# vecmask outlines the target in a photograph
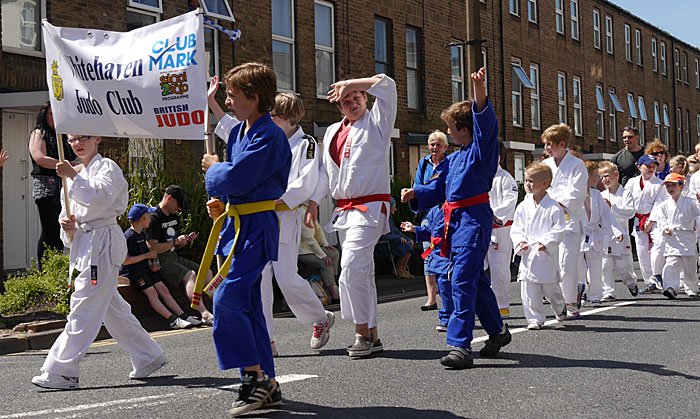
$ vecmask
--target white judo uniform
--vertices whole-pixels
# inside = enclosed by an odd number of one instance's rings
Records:
[[[558,319],[563,319],[565,303],[559,283],[559,260],[558,255],[560,243],[565,234],[564,212],[560,206],[546,194],[538,205],[534,201],[532,194],[528,194],[515,211],[513,223],[511,227],[510,238],[517,254],[521,256],[521,260],[518,273],[518,280],[521,284],[521,296],[524,313],[529,324],[543,325],[546,319],[543,302],[543,295],[549,301],[554,312]],[[538,242],[547,248],[543,251],[538,250]],[[523,242],[527,243],[527,249],[522,251],[522,246],[518,245]]]
[[[604,248],[602,267],[603,296],[616,297],[615,286],[615,274],[620,276],[624,285],[631,289],[636,285],[637,277],[634,271],[631,247],[631,241],[628,229],[628,222],[635,214],[634,200],[630,191],[619,185],[617,190],[614,194],[607,190],[602,192],[601,196],[611,204],[610,210],[624,233],[623,241],[611,240]]]
[[[635,238],[635,245],[641,272],[646,285],[651,284],[650,280],[654,274],[651,251],[652,247],[650,235],[641,230],[640,225],[640,219],[650,214],[655,204],[663,201],[663,197],[667,196],[663,186],[663,182],[654,175],[646,182],[642,189],[642,176],[640,175],[630,179],[626,185],[632,195],[634,203],[635,211],[634,229],[633,234]]]
[[[492,188],[489,193],[490,205],[494,215],[494,223],[491,238],[491,243],[487,255],[485,267],[490,269],[491,285],[500,309],[509,309],[509,286],[511,279],[510,263],[513,248],[510,236],[511,226],[518,197],[518,188],[513,176],[499,166],[492,183]]]
[[[143,328],[131,312],[131,307],[119,294],[117,288],[118,272],[127,255],[126,239],[116,221],[116,217],[123,214],[128,205],[128,185],[119,167],[116,163],[97,154],[73,180],[68,179],[68,192],[72,212],[76,219],[76,227],[70,252],[70,266],[80,271],[74,283],[75,288],[70,300],[70,311],[65,329],[53,344],[43,365],[42,371],[72,377],[79,377],[79,365],[89,346],[95,339],[103,323],[112,337],[129,353],[134,369],[144,368],[163,354],[162,350]],[[61,238],[66,246],[70,245],[68,235],[61,229]],[[64,218],[67,213],[63,207],[60,218]],[[91,282],[96,277],[96,284]]]
[[[602,259],[605,248],[609,243],[617,241],[622,236],[624,241],[624,232],[613,216],[611,210],[603,199],[600,191],[595,188],[589,188],[588,203],[583,203],[590,206],[590,218],[586,213],[583,225],[583,231],[580,249],[584,256],[581,262],[582,269],[588,280],[588,300],[592,302],[600,302],[603,295],[602,270]]]
[[[389,155],[391,136],[397,114],[397,95],[395,81],[383,74],[381,79],[368,89],[367,93],[377,97],[373,107],[352,125],[342,154],[340,168],[330,156],[330,145],[344,120],[329,126],[324,137],[323,165],[324,170],[312,200],[319,202],[329,191],[334,200],[356,199],[369,196],[390,194]],[[346,209],[336,208],[327,230],[338,232],[342,249],[340,265],[339,289],[341,302],[341,314],[344,319],[352,319],[355,324],[368,324],[369,328],[377,327],[377,298],[374,271],[373,250],[380,236],[390,231],[388,223],[389,202],[377,200]]]
[[[696,271],[697,267],[697,247],[696,218],[700,216],[700,207],[695,197],[680,196],[677,202],[670,197],[655,207],[650,215],[650,219],[656,222],[661,233],[667,227],[671,232],[671,236],[665,236],[665,243],[664,250],[665,262],[663,270],[663,283],[664,291],[672,287],[677,293],[680,289],[681,275],[682,275],[687,295],[697,295],[698,287]]]
[[[553,175],[552,183],[548,191],[552,199],[564,207],[565,233],[559,248],[559,267],[562,292],[567,304],[573,304],[577,303],[578,283],[583,282],[585,278],[579,278],[579,266],[581,255],[580,251],[582,230],[582,224],[586,215],[583,204],[587,191],[588,172],[583,162],[568,152],[557,167],[553,156],[543,162],[548,165],[552,171]]]
[[[319,175],[319,162],[317,146],[313,138],[304,134],[303,130],[300,128],[288,139],[292,153],[292,162],[286,191],[281,198],[288,208],[278,208],[277,213],[280,223],[278,260],[269,262],[262,272],[262,280],[261,285],[263,309],[270,337],[273,341],[274,324],[273,317],[273,304],[274,300],[272,279],[273,274],[289,308],[302,324],[323,323],[327,321],[326,311],[308,282],[297,273],[297,262],[301,233],[301,220],[295,209],[299,205],[306,202],[315,190]]]

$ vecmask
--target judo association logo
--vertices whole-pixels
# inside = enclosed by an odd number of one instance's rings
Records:
[[[162,96],[164,100],[169,100],[178,98],[187,98],[186,92],[187,93],[189,89],[187,81],[187,72],[183,71],[182,73],[173,73],[160,76],[160,84]],[[167,97],[175,94],[178,97]]]
[[[54,97],[57,101],[61,101],[64,95],[63,84],[62,78],[58,74],[58,63],[54,60],[51,65],[52,71],[52,77],[51,75],[52,83],[52,89]]]

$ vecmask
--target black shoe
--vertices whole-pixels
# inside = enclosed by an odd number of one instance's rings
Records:
[[[440,359],[440,363],[444,366],[454,369],[465,369],[473,367],[473,360],[471,350],[466,348],[456,348]]]
[[[663,295],[667,297],[668,299],[675,300],[677,297],[677,293],[674,288],[670,287],[663,291]]]
[[[257,381],[257,373],[254,371],[243,371],[242,376],[243,382],[239,390],[237,399],[232,404],[232,408],[227,412],[233,416],[237,416],[251,411],[260,408],[265,400],[274,392],[273,384],[265,374],[263,381]]]
[[[505,346],[511,342],[512,338],[511,334],[508,329],[508,325],[504,323],[504,332],[496,335],[489,336],[489,339],[485,342],[485,346],[480,350],[480,355],[483,356],[492,357],[497,355],[501,348]]]
[[[266,398],[261,406],[263,408],[267,408],[277,406],[282,404],[282,398],[281,389],[278,383],[275,388],[270,395]]]
[[[384,351],[383,345],[380,339],[375,340],[377,341],[373,341],[371,352],[372,354],[376,353],[380,353]]]
[[[330,305],[334,305],[338,304],[339,306],[340,302],[340,299],[332,298],[330,300]]]
[[[437,303],[435,303],[431,305],[422,305],[421,308],[422,311],[428,311],[437,310]]]
[[[631,288],[628,288],[631,295],[637,297],[639,293],[639,289],[637,285],[638,284],[633,284],[635,285]]]

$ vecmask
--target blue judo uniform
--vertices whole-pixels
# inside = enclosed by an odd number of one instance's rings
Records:
[[[277,260],[279,237],[279,221],[274,210],[240,216],[241,227],[230,270],[224,281],[216,290],[214,296],[214,316],[213,337],[221,370],[259,365],[270,378],[275,376],[272,353],[261,301],[261,273],[268,261]],[[207,193],[211,196],[219,196],[230,204],[238,204],[279,199],[286,191],[291,162],[291,150],[285,133],[271,121],[270,114],[266,113],[256,121],[244,136],[245,121],[232,129],[227,146],[227,162],[214,164],[208,170],[205,177]],[[230,253],[235,234],[234,220],[228,216],[220,237],[217,254],[226,255]]]
[[[493,213],[488,202],[453,210],[448,231],[450,258],[450,277],[452,284],[452,298],[455,308],[449,320],[446,343],[451,346],[471,349],[476,314],[489,336],[502,332],[503,324],[495,297],[483,268],[484,260],[489,247],[493,220]],[[473,140],[470,144],[461,146],[460,150],[447,156],[447,166],[427,184],[414,186],[416,198],[410,201],[411,209],[415,211],[427,209],[444,201],[455,202],[489,193],[498,165],[498,122],[497,117],[489,101],[485,109],[478,113],[473,110]]]
[[[440,255],[440,246],[435,246],[429,255],[425,259],[429,272],[436,274],[438,290],[442,302],[442,306],[438,313],[441,325],[448,325],[451,315],[454,310],[454,305],[452,299],[452,287],[449,275],[449,259]],[[430,243],[432,237],[442,238],[444,231],[444,218],[442,209],[438,206],[435,206],[426,214],[427,226],[415,226],[416,241],[426,242]]]

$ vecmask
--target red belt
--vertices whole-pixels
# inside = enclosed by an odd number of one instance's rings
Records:
[[[646,223],[647,222],[650,215],[649,213],[645,214],[643,214],[635,213],[635,219],[636,217],[639,221],[639,229],[642,230],[642,228]],[[650,234],[648,234],[648,238],[650,246],[652,243],[652,239]]]
[[[447,248],[449,243],[449,238],[448,234],[449,224],[451,218],[451,214],[454,209],[468,207],[486,203],[489,203],[489,194],[488,192],[462,200],[454,202],[444,202],[443,209],[445,226],[444,237],[446,239],[441,242],[441,256],[446,257]]]
[[[367,206],[361,204],[380,201],[385,202],[390,202],[391,194],[374,194],[355,198],[345,199],[341,199],[337,200],[337,206],[334,212],[344,211],[352,209],[356,209],[365,212],[369,209]]]
[[[422,259],[426,259],[433,251],[436,246],[440,245],[442,241],[442,237],[435,237],[431,236],[430,245],[421,255]]]
[[[511,220],[502,225],[498,225],[494,223],[493,226],[494,229],[500,228],[507,227],[511,226],[513,223],[513,221]]]

